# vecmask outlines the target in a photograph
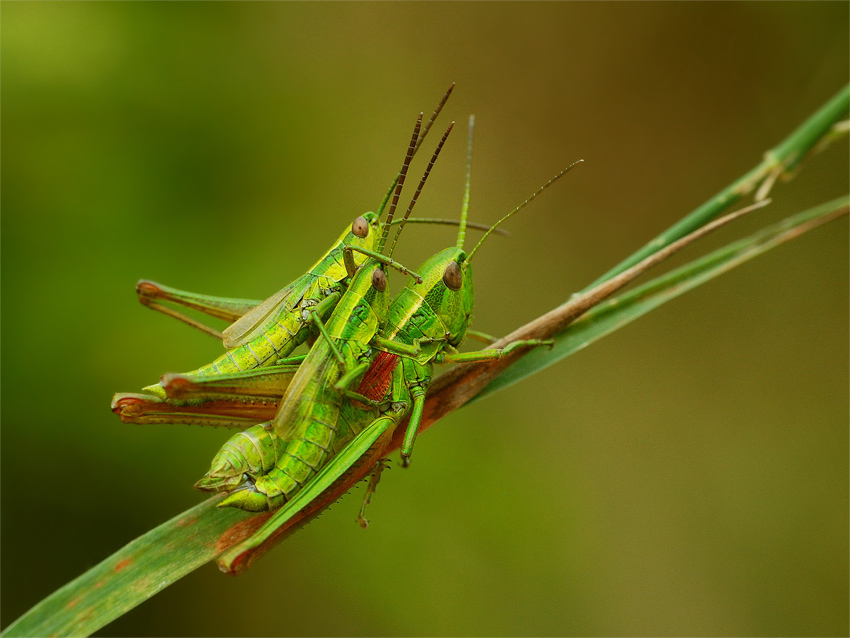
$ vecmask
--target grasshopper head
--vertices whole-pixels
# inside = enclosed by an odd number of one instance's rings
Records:
[[[465,264],[467,256],[463,249],[454,247],[444,250],[430,258],[419,269],[423,283],[410,282],[408,286],[423,298],[425,302],[440,319],[445,327],[449,344],[456,345],[462,341],[468,327],[473,307],[473,286],[471,264]]]
[[[355,293],[371,306],[381,324],[385,323],[387,318],[389,303],[388,279],[385,266],[375,260],[363,256],[366,260],[358,269],[351,281],[347,293]]]
[[[362,215],[355,218],[350,228],[345,231],[340,238],[340,244],[358,247],[374,251],[376,250],[382,233],[382,225],[377,215],[372,212],[367,212]],[[353,253],[356,265],[359,265],[365,261],[366,256],[361,253]]]

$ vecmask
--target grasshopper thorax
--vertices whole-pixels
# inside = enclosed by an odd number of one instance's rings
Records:
[[[445,337],[451,345],[456,345],[462,341],[468,327],[473,307],[473,286],[471,265],[466,264],[467,254],[460,248],[453,247],[444,250],[428,259],[419,269],[422,279],[421,285],[412,280],[407,287],[419,295],[427,306],[440,320],[445,328]]]
[[[348,292],[349,297],[362,299],[372,310],[381,324],[386,322],[389,304],[389,293],[387,289],[387,281],[386,266],[372,259],[366,258],[365,262],[359,267],[349,285]]]

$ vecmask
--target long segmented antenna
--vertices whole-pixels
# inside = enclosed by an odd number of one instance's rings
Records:
[[[418,140],[414,149],[414,155],[424,140],[433,123],[436,119],[450,96],[456,84],[453,82],[433,112]],[[378,209],[377,214],[379,218],[381,216],[398,181],[399,175],[397,174],[387,192],[383,200]]]
[[[438,225],[448,225],[459,226],[461,222],[456,219],[434,218],[411,218],[407,219],[407,223],[433,224]],[[474,229],[484,231],[490,230],[491,226],[484,224],[466,221],[466,225],[467,229]],[[499,228],[494,230],[494,234],[507,237],[511,235],[509,232]],[[393,220],[390,225],[395,225],[400,224],[403,220]]]
[[[469,255],[464,265],[470,262],[475,253],[496,227],[513,215],[521,210],[547,188],[565,174],[576,165],[583,162],[583,158],[571,164],[542,186],[517,207],[494,224],[484,235]]]
[[[442,137],[425,171],[415,192],[407,210],[395,235],[387,256],[392,256],[394,249],[402,230],[414,207],[428,177],[439,155],[441,150],[455,123],[452,122]]]
[[[393,198],[387,218],[387,223],[384,227],[382,235],[379,243],[377,252],[382,253],[389,233],[389,222],[392,221],[398,201],[413,154],[418,137],[423,117],[423,113],[420,112],[413,133],[402,167],[398,175],[398,180]]]
[[[472,157],[473,151],[474,128],[475,116],[471,114],[468,121],[467,158],[467,165],[465,189],[462,205],[460,225],[458,232],[457,249],[463,249],[466,231],[470,196],[471,172]]]
[[[429,120],[426,124],[415,146],[414,153],[417,151],[424,140],[431,127],[447,101],[452,92],[455,87],[455,83],[453,82],[433,112]]]

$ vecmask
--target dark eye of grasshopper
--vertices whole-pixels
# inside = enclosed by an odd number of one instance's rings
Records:
[[[460,266],[455,261],[451,261],[444,272],[443,281],[447,287],[455,291],[460,289],[462,285],[462,272]]]
[[[374,288],[380,292],[385,292],[387,285],[387,279],[385,273],[379,268],[373,272],[372,279],[372,284]]]
[[[368,232],[369,226],[368,222],[365,217],[359,215],[354,221],[352,225],[352,233],[357,236],[363,238],[367,236]]]

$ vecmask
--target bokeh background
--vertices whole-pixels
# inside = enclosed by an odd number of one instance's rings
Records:
[[[419,214],[456,216],[462,196],[466,117],[477,114],[471,215],[478,221],[495,221],[570,161],[587,162],[508,224],[513,236],[490,241],[477,263],[475,328],[501,335],[558,304],[737,177],[848,81],[848,5],[844,3],[600,4],[2,3],[2,625],[141,533],[202,500],[191,487],[229,433],[210,429],[122,425],[108,409],[113,391],[135,391],[168,371],[190,370],[218,355],[217,342],[137,303],[133,285],[141,277],[208,294],[265,298],[306,269],[356,214],[376,207],[400,163],[417,112],[431,110],[451,80],[459,83],[424,155],[451,118],[459,122],[419,202]],[[104,629],[102,635],[844,635],[848,634],[848,236],[846,220],[823,227],[706,285],[524,383],[451,415],[418,442],[413,467],[384,474],[365,533],[353,522],[363,489],[357,490],[237,579],[225,577],[208,564]],[[810,160],[794,181],[775,188],[776,204],[686,253],[677,264],[736,236],[849,191],[845,141]],[[453,230],[408,228],[396,254],[411,266],[453,240]]]

